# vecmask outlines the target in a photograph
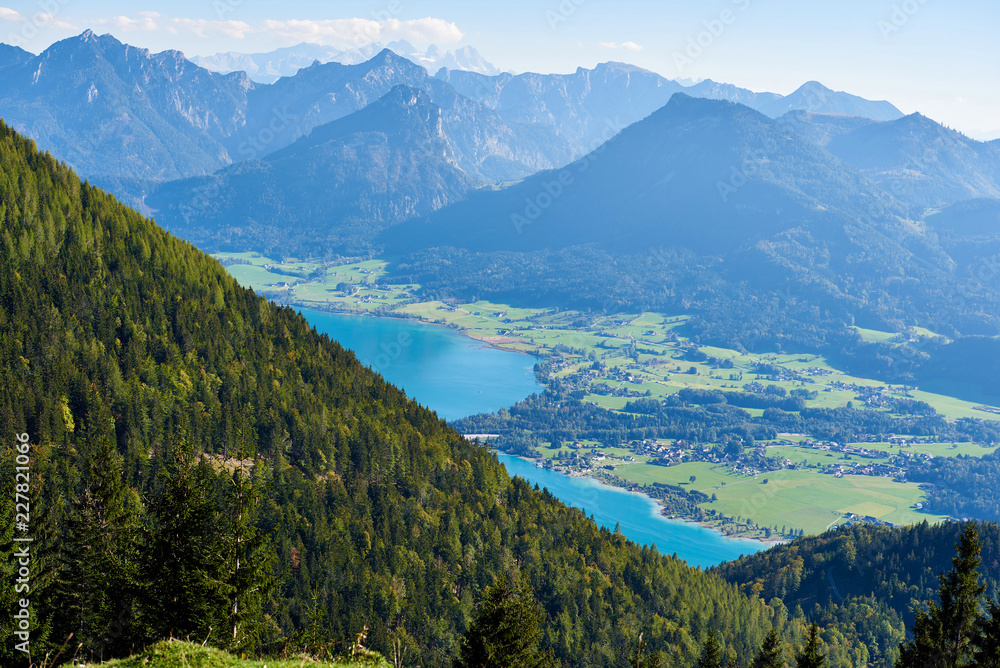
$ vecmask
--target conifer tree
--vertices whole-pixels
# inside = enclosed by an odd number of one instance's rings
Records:
[[[714,627],[709,630],[708,635],[704,644],[702,655],[697,664],[697,668],[722,668],[722,653],[720,644]]]
[[[538,651],[537,646],[542,634],[540,626],[545,616],[540,606],[535,600],[527,579],[523,577],[515,583],[511,583],[506,576],[500,576],[493,585],[486,588],[477,614],[462,641],[458,658],[454,662],[455,668],[547,668],[555,664],[551,651]]]
[[[975,643],[976,652],[974,664],[979,668],[1000,668],[1000,601],[990,601],[987,612],[988,616],[981,617],[978,623],[978,633]]]
[[[978,568],[981,561],[981,544],[976,523],[970,522],[966,527],[956,547],[958,554],[953,560],[953,570],[939,577],[939,594],[940,604],[929,603],[926,611],[918,611],[913,629],[913,640],[901,646],[896,668],[960,668],[966,666],[975,666],[973,643],[977,636],[977,629],[980,619],[978,610],[985,587],[979,580]]]
[[[264,605],[277,584],[273,572],[274,554],[269,537],[258,529],[261,502],[266,482],[261,465],[255,465],[252,450],[248,444],[244,427],[240,433],[236,467],[231,477],[227,497],[227,509],[228,525],[222,528],[225,554],[228,603],[227,633],[231,634],[225,641],[234,649],[248,649],[260,641]]]
[[[96,409],[88,429],[95,450],[84,460],[83,489],[70,506],[62,539],[55,595],[65,623],[57,631],[57,637],[74,635],[74,643],[81,646],[81,655],[100,660],[126,653],[137,631],[131,623],[138,585],[139,567],[138,544],[141,504],[137,495],[124,484],[122,476],[122,461],[108,427],[111,417],[107,410]]]
[[[147,614],[152,638],[176,637],[225,644],[229,587],[227,582],[224,549],[218,534],[217,506],[213,490],[215,479],[205,467],[198,465],[191,445],[183,434],[164,454],[163,468],[160,474],[162,488],[151,504],[153,523],[146,540],[145,581],[147,585],[143,607]]]
[[[752,665],[752,668],[785,668],[785,663],[783,657],[783,651],[782,642],[775,628],[772,628],[765,639]]]
[[[654,651],[650,651],[644,639],[644,634],[640,633],[636,643],[635,651],[630,658],[629,665],[632,668],[660,668],[661,665],[659,653]]]
[[[819,627],[817,623],[813,622],[808,633],[806,646],[796,657],[796,668],[824,668],[826,656],[819,653]]]

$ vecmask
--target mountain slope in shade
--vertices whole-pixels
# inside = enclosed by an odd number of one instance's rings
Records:
[[[1000,277],[997,260],[1000,255],[1000,199],[975,199],[957,203],[926,217],[926,225],[937,234],[942,245],[970,280],[993,291]]]
[[[830,152],[853,165],[898,198],[912,205],[919,217],[926,209],[939,208],[967,199],[1000,197],[1000,153],[997,146],[973,140],[958,132],[947,128],[917,113],[895,121],[869,125],[831,140],[826,147]]]
[[[591,243],[603,248],[632,252],[656,244],[685,247],[700,253],[721,254],[793,229],[803,229],[825,238],[860,220],[873,232],[896,223],[896,211],[891,200],[850,167],[761,114],[742,105],[675,95],[664,108],[620,133],[603,148],[563,170],[541,173],[505,190],[476,193],[470,199],[434,214],[424,221],[410,223],[393,234],[407,235],[390,241],[396,249],[450,245],[479,250],[539,250]]]
[[[322,251],[358,251],[379,229],[417,215],[423,215],[462,198],[475,182],[458,167],[443,128],[441,109],[421,90],[399,85],[376,102],[344,118],[319,127],[291,145],[260,160],[252,160],[228,167],[214,175],[166,184],[148,199],[160,223],[203,245],[240,248],[252,243],[255,249],[266,252],[278,248],[307,254]]]
[[[835,138],[876,122],[868,118],[839,114],[831,114],[808,111],[795,110],[786,113],[778,118],[779,122],[791,128],[805,139],[819,146],[825,147]]]
[[[962,237],[981,237],[990,238],[1000,236],[1000,199],[975,199],[954,204],[926,218],[927,225],[940,233]]]

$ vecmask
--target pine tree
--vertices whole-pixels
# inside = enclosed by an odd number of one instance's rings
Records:
[[[454,662],[455,668],[547,668],[555,663],[550,651],[538,652],[537,646],[542,634],[540,626],[545,616],[535,599],[526,577],[513,584],[502,575],[492,586],[486,588],[478,612],[462,641],[458,658]]]
[[[797,668],[824,668],[826,657],[819,652],[819,625],[814,621],[809,630],[806,647],[796,656],[796,664]]]
[[[973,654],[973,642],[976,638],[979,619],[978,610],[985,587],[979,580],[978,568],[981,561],[981,544],[976,523],[970,521],[956,546],[958,554],[953,560],[953,568],[949,573],[941,575],[939,581],[939,594],[940,604],[929,603],[926,611],[918,611],[913,629],[913,640],[901,646],[896,668],[960,668],[966,666],[975,666]]]
[[[722,668],[722,653],[720,644],[714,627],[709,630],[708,635],[704,644],[702,655],[697,664],[697,668]]]
[[[752,668],[784,668],[783,651],[782,642],[775,628],[772,628],[765,639],[759,651],[757,656],[752,664]]]

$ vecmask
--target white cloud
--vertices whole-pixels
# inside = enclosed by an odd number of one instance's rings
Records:
[[[0,7],[0,20],[5,21],[21,21],[24,17],[18,12],[12,9],[4,7]]]
[[[614,49],[624,49],[633,52],[638,52],[642,50],[642,46],[632,41],[627,41],[620,44],[615,42],[600,42],[599,46],[603,48]]]
[[[463,34],[455,23],[435,18],[428,17],[422,19],[403,21],[391,19],[384,23],[384,39],[388,40],[403,39],[410,41],[423,41],[441,44],[448,44],[457,43],[463,38]]]
[[[393,18],[382,22],[360,18],[321,20],[290,20],[286,21],[268,20],[264,22],[265,29],[277,38],[290,43],[306,42],[334,46],[340,48],[355,48],[379,41],[403,40],[442,44],[456,43],[462,39],[463,34],[456,24],[437,18],[428,17],[421,19],[402,21]]]
[[[161,28],[156,20],[156,17],[140,15],[140,18],[135,19],[125,16],[117,16],[110,19],[110,24],[116,28],[125,31],[156,31]]]
[[[220,34],[235,39],[243,39],[247,34],[255,32],[250,25],[242,21],[234,21],[230,20],[216,21],[201,19],[175,18],[170,22],[189,31],[199,37],[207,37]]]
[[[70,21],[64,20],[50,13],[40,13],[35,16],[33,22],[37,26],[53,27],[63,29],[77,29],[76,25]]]
[[[178,27],[202,38],[208,38],[221,35],[239,40],[255,30],[248,24],[241,21],[212,20],[181,18],[172,18],[153,11],[143,11],[137,13],[134,17],[121,15],[106,19],[93,20],[92,25],[109,26],[114,30],[125,32],[145,31],[150,32],[160,31],[175,35],[179,32]]]

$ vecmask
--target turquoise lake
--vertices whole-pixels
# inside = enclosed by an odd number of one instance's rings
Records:
[[[451,420],[482,412],[495,412],[543,389],[535,380],[533,370],[535,358],[493,348],[446,328],[404,319],[341,315],[303,309],[302,313],[314,327],[355,352],[360,361],[380,373],[390,382],[404,389],[409,396],[437,411],[439,416]],[[500,453],[499,458],[511,475],[517,475],[548,490],[566,504],[584,509],[599,525],[612,529],[619,523],[623,534],[635,543],[655,545],[662,554],[675,554],[693,566],[708,567],[764,548],[760,542],[729,539],[715,531],[690,523],[667,519],[659,515],[659,505],[648,497],[603,485],[591,479],[566,476],[539,468],[529,461]]]
[[[511,405],[544,388],[536,382],[533,369],[536,357],[499,350],[444,327],[403,319],[342,315],[304,309],[300,312],[314,327],[355,352],[359,360],[405,391],[408,396],[433,409],[444,419],[452,420],[484,412],[493,412]]]

